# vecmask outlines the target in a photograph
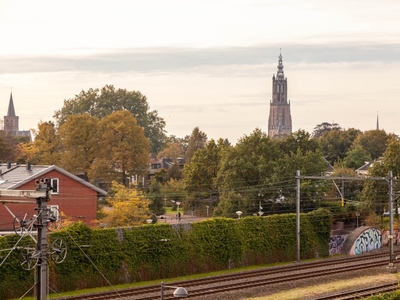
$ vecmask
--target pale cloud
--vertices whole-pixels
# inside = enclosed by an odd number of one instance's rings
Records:
[[[0,98],[0,110],[6,114],[10,90],[12,86],[16,112],[20,117],[20,129],[35,128],[39,120],[51,120],[55,110],[61,109],[64,101],[89,88],[100,88],[107,84],[130,90],[138,90],[147,96],[150,107],[166,120],[168,133],[181,137],[191,133],[192,129],[198,125],[211,138],[227,137],[233,142],[258,127],[266,131],[271,95],[271,77],[276,71],[279,52],[281,47],[285,74],[288,81],[294,131],[300,128],[310,132],[318,123],[334,121],[346,128],[353,127],[363,130],[373,129],[376,124],[376,115],[379,110],[381,128],[400,134],[400,128],[397,122],[400,68],[400,28],[398,18],[400,1],[354,1],[281,0],[277,1],[237,0],[228,1],[216,0],[127,1],[119,0],[85,1],[71,0],[67,2],[45,0],[31,1],[0,0]]]

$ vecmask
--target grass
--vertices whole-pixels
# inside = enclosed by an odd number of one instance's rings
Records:
[[[82,295],[84,294],[101,292],[132,288],[145,286],[152,285],[160,285],[162,282],[167,283],[186,280],[197,279],[213,276],[223,275],[243,271],[248,271],[255,270],[267,267],[278,266],[287,264],[291,263],[276,263],[278,264],[265,265],[251,266],[240,268],[228,270],[209,272],[211,273],[194,274],[194,275],[178,277],[175,278],[161,279],[151,281],[139,282],[128,284],[121,284],[112,286],[106,286],[102,287],[79,290],[59,293],[55,294],[56,293],[51,294],[49,299],[61,298],[64,297]],[[28,300],[35,300],[37,297],[25,297],[19,299]]]
[[[290,300],[298,300],[308,298],[308,299],[317,297],[327,293],[333,293],[348,289],[365,286],[369,286],[383,284],[394,281],[398,281],[398,274],[388,274],[381,274],[369,276],[365,276],[351,279],[339,280],[323,284],[318,284],[313,286],[296,288],[262,297],[248,298],[254,300],[283,300],[281,299]]]

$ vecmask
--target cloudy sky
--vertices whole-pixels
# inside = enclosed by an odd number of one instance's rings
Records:
[[[165,119],[167,134],[182,137],[189,134],[197,126],[211,138],[227,138],[233,143],[256,128],[267,129],[273,75],[277,70],[278,57],[281,49],[291,108],[294,131],[301,129],[311,132],[316,125],[325,122],[336,122],[344,128],[375,129],[378,112],[381,129],[400,135],[400,1],[312,0],[232,0],[228,1],[216,0],[137,0],[81,0],[56,1],[0,0],[0,114],[6,115],[11,88],[16,112],[20,119],[20,131],[37,127],[38,122],[53,120],[53,114],[63,106],[63,101],[91,88],[100,88],[107,84],[129,90],[137,90],[146,95],[151,109]]]

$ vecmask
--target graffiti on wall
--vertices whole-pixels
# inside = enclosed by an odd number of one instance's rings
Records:
[[[339,254],[344,243],[348,235],[332,235],[334,236],[330,236],[329,249],[329,255],[332,255]]]
[[[350,254],[355,255],[357,255],[372,251],[372,250],[379,249],[382,247],[381,236],[381,231],[375,228],[369,228],[361,233],[354,243],[350,252]]]

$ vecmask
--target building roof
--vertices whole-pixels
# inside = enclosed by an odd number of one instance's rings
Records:
[[[31,181],[44,176],[51,171],[55,170],[88,187],[89,188],[94,190],[100,194],[105,196],[107,192],[82,179],[55,165],[22,165],[0,164],[0,189],[8,189],[13,190]]]

